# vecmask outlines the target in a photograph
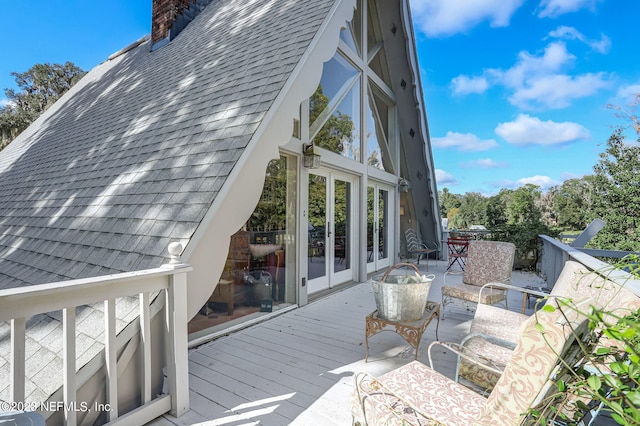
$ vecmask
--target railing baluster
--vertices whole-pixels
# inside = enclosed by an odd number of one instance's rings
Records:
[[[10,324],[10,383],[9,396],[12,402],[24,402],[29,385],[26,376],[26,319],[32,316],[55,311],[62,311],[62,400],[51,400],[55,405],[55,411],[63,411],[64,425],[75,426],[80,418],[77,413],[88,408],[100,411],[110,411],[105,419],[111,424],[144,424],[169,411],[179,415],[185,412],[189,407],[187,328],[187,274],[192,269],[179,261],[180,245],[173,244],[172,259],[168,265],[159,268],[107,276],[102,279],[83,279],[30,286],[29,291],[0,290],[0,320]],[[78,306],[91,305],[104,303],[105,325],[105,334],[106,404],[89,406],[87,401],[79,402],[77,368],[76,310]],[[115,300],[120,297],[132,296],[138,294],[140,299],[140,327],[142,362],[141,392],[139,396],[143,405],[122,415],[118,406],[117,358]],[[153,398],[154,374],[162,375],[162,371],[152,369],[151,313],[155,309],[150,303],[150,295],[157,291],[163,291],[167,297],[165,301],[167,328],[162,339],[167,347],[170,390],[168,394]]]
[[[24,402],[25,396],[25,329],[26,322],[25,318],[16,318],[11,320],[11,400],[14,402]]]
[[[105,331],[105,353],[106,375],[106,401],[110,408],[107,414],[109,422],[115,420],[118,416],[118,399],[117,395],[118,389],[117,351],[115,320],[115,299],[109,299],[104,301]]]
[[[167,296],[166,307],[168,358],[168,376],[170,393],[172,397],[172,408],[170,413],[177,418],[189,409],[188,363],[187,312],[187,273],[175,273],[169,278],[170,282],[169,287],[166,291]]]
[[[63,319],[63,377],[63,399],[65,406],[64,413],[66,426],[75,426],[77,422],[76,412],[73,408],[76,403],[76,338],[75,307],[62,309]]]
[[[151,356],[150,323],[150,313],[149,292],[139,294],[140,312],[140,320],[142,352],[142,384],[141,394],[143,405],[151,401]]]

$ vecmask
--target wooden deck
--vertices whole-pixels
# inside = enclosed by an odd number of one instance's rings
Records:
[[[325,297],[300,308],[210,342],[190,351],[189,357],[190,387],[190,411],[178,418],[166,415],[150,423],[155,426],[188,425],[200,424],[213,425],[287,425],[310,426],[351,425],[350,398],[353,388],[353,375],[362,370],[378,375],[414,360],[414,350],[395,332],[382,332],[370,338],[369,362],[365,364],[365,316],[375,310],[375,302],[369,283],[360,283]],[[439,321],[439,340],[459,342],[467,332],[473,313],[449,304],[445,320]],[[437,274],[430,292],[429,300],[439,301],[446,263],[430,261],[429,272]],[[441,350],[434,353],[435,369],[451,377],[455,367],[455,357]],[[427,348],[434,339],[438,321],[434,319],[425,332],[420,346],[418,360],[428,363]],[[533,274],[515,271],[512,278],[513,285],[544,285],[541,279]],[[520,310],[522,300],[519,294],[512,294],[509,301],[510,309]],[[460,280],[461,276],[450,277],[446,280]],[[426,265],[420,264],[421,270],[426,271]]]

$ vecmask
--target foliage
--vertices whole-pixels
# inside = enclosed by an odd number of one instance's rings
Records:
[[[459,208],[461,203],[460,200],[461,196],[456,194],[451,193],[448,188],[444,188],[443,190],[439,192],[438,196],[440,204],[440,212],[442,216],[447,217],[450,210],[454,208]]]
[[[616,423],[623,425],[640,425],[640,309],[623,316],[616,310],[610,311],[605,308],[596,308],[592,306],[586,311],[578,308],[569,301],[559,300],[561,306],[567,306],[588,318],[593,337],[591,344],[583,344],[580,348],[582,358],[578,364],[565,365],[566,374],[555,380],[555,392],[537,409],[529,413],[541,424],[549,424],[550,420],[560,420],[564,424],[579,424],[585,413],[595,407],[602,406],[601,411],[608,412]],[[631,254],[616,264],[615,268],[630,271],[633,276],[639,277],[639,257]],[[548,303],[543,309],[551,311],[556,309]]]
[[[350,116],[339,111],[335,111],[326,121],[314,138],[313,144],[339,154],[347,154],[349,150],[353,149],[352,145],[356,135],[354,124]],[[328,114],[329,98],[324,94],[322,86],[320,84],[310,99],[310,123],[315,124],[317,120],[323,120],[325,115]]]
[[[55,102],[85,75],[84,71],[70,62],[63,64],[36,64],[24,73],[12,72],[19,90],[5,89],[5,94],[9,102],[6,106],[0,108],[0,139],[7,143],[27,127]]]
[[[537,200],[541,197],[541,192],[538,186],[531,184],[527,184],[513,191],[509,200],[507,200],[506,210],[507,222],[509,224],[527,224],[539,222],[541,216],[540,211],[537,205]]]
[[[560,185],[553,187],[549,190],[549,194],[551,194],[553,218],[558,227],[568,230],[580,230],[585,228],[594,217],[592,210],[594,202],[594,176],[588,175],[578,179],[569,179],[565,181]]]
[[[627,251],[640,251],[640,144],[627,142],[622,128],[617,128],[608,140],[606,150],[600,154],[599,162],[594,166],[595,175],[594,182],[595,193],[594,214],[606,222],[605,228],[600,231],[592,241],[590,246],[605,249],[611,249]]]
[[[536,265],[540,256],[541,242],[537,236],[543,234],[552,237],[557,236],[558,232],[539,221],[535,223],[506,224],[492,229],[489,238],[496,241],[504,241],[513,243],[516,247],[516,265],[523,267],[534,268]]]
[[[486,205],[487,229],[495,229],[504,225],[507,223],[506,211],[507,205],[507,200],[511,197],[512,190],[502,189],[497,195],[490,197],[487,201]]]
[[[264,184],[260,199],[253,213],[248,222],[248,230],[253,231],[278,231],[286,229],[286,173],[287,169],[285,156],[278,159],[270,161],[267,167],[266,175]]]
[[[486,213],[486,198],[479,193],[470,192],[461,197],[460,200],[459,212],[454,221],[458,228],[467,228],[472,225],[481,224],[485,224],[487,220]]]

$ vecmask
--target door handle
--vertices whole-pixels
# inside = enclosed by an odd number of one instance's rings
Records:
[[[331,237],[331,233],[330,222],[327,222],[327,237]]]

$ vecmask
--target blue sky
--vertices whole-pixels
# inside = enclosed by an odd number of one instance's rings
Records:
[[[640,35],[636,22],[640,12],[640,1],[634,0],[411,0],[421,74],[439,189],[446,187],[453,193],[478,192],[488,196],[504,188],[516,188],[526,183],[534,183],[545,189],[566,179],[589,174],[604,148],[612,126],[621,122],[606,104],[629,105],[635,93],[640,93],[640,67],[638,61]],[[15,87],[11,71],[24,72],[36,63],[63,63],[70,60],[87,71],[112,54],[150,32],[151,0],[65,0],[64,4],[47,0],[30,1],[28,11],[21,2],[3,2],[3,16],[14,18],[5,22],[5,41],[0,48],[0,88]]]

